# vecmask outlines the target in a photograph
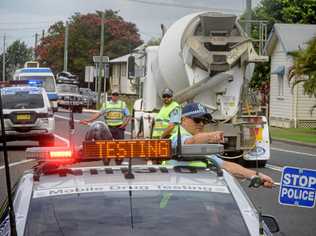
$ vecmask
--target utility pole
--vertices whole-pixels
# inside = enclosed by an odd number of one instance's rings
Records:
[[[246,0],[246,6],[245,23],[245,32],[247,33],[248,37],[251,37],[251,23],[252,15],[251,17],[252,4],[252,0]]]
[[[2,71],[3,69],[2,74],[2,81],[5,81],[5,77],[6,73],[5,74],[6,66],[6,61],[5,63],[6,59],[6,54],[5,56],[6,50],[6,36],[4,33],[3,40],[3,60],[2,62],[3,66]]]
[[[98,79],[98,94],[97,101],[99,107],[101,103],[101,89],[102,75],[103,63],[104,65],[103,60],[104,40],[104,11],[102,11],[101,26],[101,35],[100,52],[100,60],[98,74],[99,74]]]
[[[68,42],[69,26],[67,21],[66,23],[65,31],[64,46],[64,69],[62,70],[67,71],[68,69]]]
[[[38,42],[38,33],[35,33],[35,37],[34,52],[34,59],[36,60],[37,59],[37,55],[36,50]]]

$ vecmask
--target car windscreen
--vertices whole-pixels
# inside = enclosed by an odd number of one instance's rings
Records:
[[[42,94],[38,93],[30,93],[26,91],[19,91],[21,92],[17,92],[10,94],[6,94],[2,95],[3,104],[3,108],[6,109],[26,109],[43,108],[44,106],[44,102]]]
[[[78,86],[74,85],[64,84],[58,84],[57,87],[57,92],[60,93],[74,93],[78,94],[79,93],[79,89]]]
[[[81,235],[118,235],[123,236],[127,235],[140,236],[150,235],[173,236],[178,236],[197,235],[201,236],[219,235],[244,236],[249,235],[248,231],[236,203],[230,194],[219,193],[184,191],[153,191],[131,191],[92,193],[80,193],[68,195],[62,195],[50,197],[32,198],[25,231],[25,236],[54,235],[80,236]]]
[[[56,92],[55,82],[55,78],[52,76],[20,76],[20,80],[39,80],[43,82],[43,89],[44,87],[47,92]]]

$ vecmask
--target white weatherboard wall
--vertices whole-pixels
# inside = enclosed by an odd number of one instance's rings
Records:
[[[285,72],[283,78],[283,87],[284,91],[283,96],[279,94],[279,88],[278,75],[274,74],[271,74],[270,83],[270,125],[274,126],[283,127],[287,127],[285,128],[291,127],[291,123],[293,120],[293,96],[291,92],[291,88],[288,82],[288,69],[290,65],[289,58],[284,51],[279,40],[271,57],[271,73],[279,66],[285,65]]]

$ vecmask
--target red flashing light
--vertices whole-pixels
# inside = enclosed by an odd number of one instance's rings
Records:
[[[72,156],[72,151],[68,150],[64,150],[66,151],[50,151],[50,158],[71,158]]]

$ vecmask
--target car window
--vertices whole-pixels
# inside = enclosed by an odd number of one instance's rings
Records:
[[[39,80],[43,81],[43,89],[44,87],[47,92],[55,92],[56,90],[55,84],[55,80],[53,76],[20,76],[20,80]]]
[[[74,85],[62,84],[58,84],[57,87],[57,92],[62,93],[79,93],[79,89],[78,86]]]
[[[220,235],[245,236],[249,234],[241,215],[235,202],[230,194],[221,193],[178,191],[153,191],[132,191],[132,198],[129,197],[129,192],[82,193],[80,194],[62,195],[51,197],[45,197],[32,199],[24,236],[49,235],[121,235],[119,236],[130,235],[144,236],[151,235],[171,236],[202,235]]]
[[[12,94],[8,94],[2,95],[3,103],[3,108],[6,109],[29,109],[40,108],[44,107],[44,102],[42,94],[36,93],[35,94],[24,91],[19,91],[21,92],[16,92]]]

